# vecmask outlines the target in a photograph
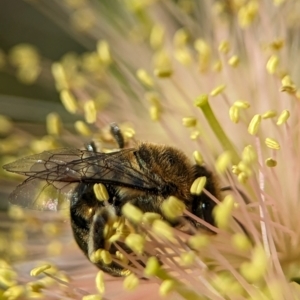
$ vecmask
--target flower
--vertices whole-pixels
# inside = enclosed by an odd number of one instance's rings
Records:
[[[210,226],[179,206],[178,212],[204,224],[217,234],[209,236],[201,232],[185,233],[156,218],[148,224],[142,215],[136,223],[141,233],[128,235],[127,244],[135,254],[122,253],[136,265],[126,265],[135,272],[124,280],[125,288],[134,289],[140,281],[136,275],[147,275],[150,279],[144,285],[146,289],[153,283],[161,297],[172,293],[187,299],[283,299],[299,298],[298,250],[300,241],[297,227],[299,173],[297,163],[298,139],[299,65],[297,61],[298,37],[297,38],[299,4],[295,1],[216,1],[212,3],[196,1],[128,1],[118,2],[65,1],[58,5],[66,15],[61,21],[81,39],[95,46],[83,55],[68,54],[52,65],[52,73],[63,104],[68,112],[84,116],[84,120],[77,121],[73,128],[84,137],[99,138],[98,129],[101,141],[112,142],[104,124],[116,120],[121,123],[127,142],[131,144],[135,131],[138,138],[175,145],[191,156],[193,152],[197,163],[206,166],[216,174],[218,185],[223,189],[218,200],[203,189],[205,179],[199,179],[193,186],[193,191],[205,193],[218,203],[214,211],[214,216],[217,227]],[[63,129],[58,115],[53,114],[48,117],[48,137],[56,145],[67,132]],[[98,275],[98,291],[86,289],[88,293],[102,292],[102,275]],[[77,293],[70,282],[67,287]]]

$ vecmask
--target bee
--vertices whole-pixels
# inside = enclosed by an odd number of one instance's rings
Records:
[[[120,149],[107,153],[97,152],[94,143],[89,144],[86,150],[73,149],[67,148],[48,151],[26,157],[4,166],[5,170],[29,177],[10,194],[10,203],[24,207],[39,210],[58,210],[65,207],[65,203],[69,202],[71,226],[75,240],[82,251],[90,260],[91,254],[97,250],[106,248],[104,229],[112,214],[118,217],[122,215],[122,207],[129,202],[144,212],[151,212],[158,213],[164,218],[161,208],[164,201],[170,196],[174,196],[184,202],[187,210],[210,224],[215,225],[212,213],[215,203],[211,198],[204,193],[197,195],[191,194],[190,187],[196,178],[203,176],[207,178],[205,189],[214,196],[218,197],[218,190],[212,173],[203,166],[192,164],[183,152],[173,147],[145,142],[138,142],[135,148],[124,148],[124,138],[117,124],[113,123],[111,127],[111,132]],[[114,276],[124,276],[124,268],[115,262],[108,264],[101,262],[94,263],[100,269]],[[100,182],[106,187],[109,198],[106,204],[96,198],[93,187]],[[114,254],[116,249],[113,244],[107,250]],[[190,220],[196,228],[202,226],[194,221]],[[173,225],[172,221],[167,220]]]

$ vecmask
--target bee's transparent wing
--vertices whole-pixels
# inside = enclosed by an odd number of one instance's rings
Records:
[[[57,149],[59,150],[48,151],[38,154],[22,158],[12,163],[5,165],[4,168],[9,171],[24,175],[29,177],[11,194],[10,199],[11,203],[36,209],[56,210],[59,209],[64,198],[69,199],[74,191],[74,183],[84,182],[85,183],[104,183],[125,186],[143,190],[156,191],[159,185],[159,183],[142,173],[137,166],[137,162],[131,162],[131,156],[135,149],[126,149],[109,153],[98,153],[74,149]]]
[[[51,183],[44,180],[38,179],[40,178],[29,177],[12,192],[9,197],[10,203],[14,205],[19,205],[23,207],[38,210],[55,211],[63,209],[68,208],[72,196],[76,192],[76,188],[79,183],[59,182],[53,182]]]

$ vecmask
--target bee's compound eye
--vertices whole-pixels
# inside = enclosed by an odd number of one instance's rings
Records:
[[[207,200],[209,201],[204,201],[201,203],[201,207],[203,216],[203,219],[210,224],[214,225],[215,221],[214,223],[213,213],[213,209],[215,206],[215,202],[211,201],[213,200]]]

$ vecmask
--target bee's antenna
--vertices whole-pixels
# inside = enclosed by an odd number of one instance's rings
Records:
[[[114,122],[110,124],[110,131],[117,143],[120,149],[124,148],[124,137],[117,123]]]

